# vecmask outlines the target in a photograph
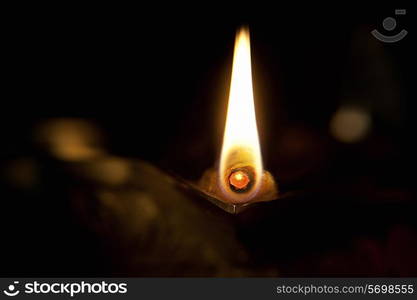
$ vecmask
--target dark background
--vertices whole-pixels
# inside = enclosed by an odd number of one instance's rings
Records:
[[[231,9],[213,4],[199,7],[165,7],[162,3],[160,8],[128,7],[24,7],[11,11],[5,28],[3,93],[0,125],[2,174],[1,221],[3,234],[1,268],[3,276],[108,276],[112,275],[151,276],[236,276],[286,276],[415,276],[417,271],[416,252],[417,246],[414,159],[414,112],[411,102],[413,73],[413,30],[411,26],[412,10],[405,16],[394,16],[394,8],[340,7],[336,8],[246,6],[241,9]],[[197,180],[205,170],[215,164],[220,146],[236,28],[243,24],[250,26],[254,85],[261,145],[266,168],[274,174],[283,192],[297,191],[308,195],[296,198],[295,203],[252,212],[231,221],[237,229],[237,239],[248,251],[251,261],[244,267],[257,272],[214,272],[181,266],[165,271],[163,262],[155,269],[103,266],[105,249],[78,220],[69,207],[72,189],[90,184],[72,175],[68,180],[67,165],[52,156],[37,140],[36,129],[52,118],[84,119],[100,133],[100,146],[113,155],[131,160],[144,160],[189,180]],[[346,144],[333,137],[329,131],[329,124],[338,107],[353,100],[354,104],[364,108],[372,119],[372,126],[368,134],[358,142]],[[15,162],[23,159],[34,161],[41,170],[38,183],[28,189],[12,184],[8,175]],[[397,19],[396,33],[403,28],[409,31],[408,37],[398,43],[382,44],[369,33],[373,28],[390,35],[382,27],[382,20],[389,15]],[[259,265],[266,266],[269,271],[258,270]]]

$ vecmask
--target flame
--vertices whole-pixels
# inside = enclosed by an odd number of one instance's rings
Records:
[[[251,59],[249,29],[243,28],[237,32],[235,44],[229,99],[222,147],[220,160],[219,175],[219,185],[225,196],[230,200],[237,203],[248,202],[256,194],[260,187],[263,170],[255,112],[252,82]],[[230,176],[231,170],[244,167],[248,167],[252,169],[254,176],[252,185],[249,191],[245,193],[237,193],[232,191],[228,183],[228,176]]]

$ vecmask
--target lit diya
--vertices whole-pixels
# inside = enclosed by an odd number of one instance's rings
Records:
[[[199,186],[205,193],[224,203],[235,205],[246,205],[250,203],[276,199],[278,194],[277,187],[271,174],[263,169],[256,119],[252,83],[250,41],[248,28],[241,28],[236,35],[230,90],[222,148],[218,167],[206,171],[200,181]]]

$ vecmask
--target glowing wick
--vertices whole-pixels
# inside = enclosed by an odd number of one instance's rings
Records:
[[[242,190],[247,188],[250,181],[250,179],[249,175],[245,172],[241,170],[240,170],[232,173],[229,177],[229,182],[232,187],[237,190]]]

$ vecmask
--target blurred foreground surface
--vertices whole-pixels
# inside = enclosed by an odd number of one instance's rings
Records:
[[[331,170],[321,171],[319,179],[311,177],[305,182],[281,181],[282,198],[269,202],[256,204],[237,215],[227,213],[147,162],[110,155],[100,146],[99,131],[88,122],[78,119],[57,119],[46,122],[36,130],[40,152],[35,156],[10,160],[3,170],[3,189],[10,198],[3,197],[2,210],[3,245],[2,270],[6,276],[120,276],[414,276],[417,270],[417,226],[415,217],[416,203],[414,195],[410,190],[397,185],[387,187],[353,176],[333,177]]]

